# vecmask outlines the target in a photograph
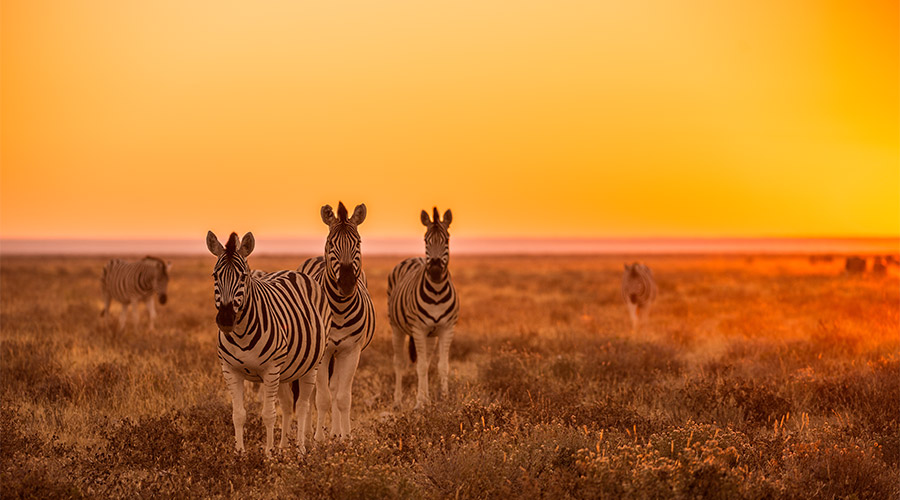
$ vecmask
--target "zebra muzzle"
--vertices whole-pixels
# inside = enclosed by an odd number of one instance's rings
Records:
[[[428,263],[426,270],[429,276],[432,281],[438,281],[442,279],[444,275],[444,269],[439,260],[433,260]]]
[[[338,286],[342,295],[347,296],[353,293],[357,281],[352,269],[352,266],[348,265],[341,265],[338,278]]]
[[[235,320],[235,312],[232,303],[224,304],[218,309],[218,311],[216,318],[216,323],[220,330],[226,333],[232,332]]]
[[[167,301],[167,294],[160,294],[158,298],[160,304],[165,305]]]

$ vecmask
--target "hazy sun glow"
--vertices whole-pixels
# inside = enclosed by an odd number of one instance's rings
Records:
[[[295,237],[324,234],[318,207],[325,203],[368,204],[365,235],[386,237],[420,235],[419,210],[435,206],[454,210],[454,234],[473,237],[728,236],[891,236],[900,233],[900,94],[897,2],[758,1],[746,2],[687,1],[505,2],[470,0],[443,2],[383,1],[379,2],[45,1],[4,1],[1,6],[0,235],[5,238],[80,237],[202,237],[208,229]]]

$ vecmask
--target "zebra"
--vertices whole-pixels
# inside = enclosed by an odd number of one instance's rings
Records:
[[[157,297],[161,305],[165,305],[167,301],[167,287],[172,263],[153,256],[147,256],[136,262],[130,262],[118,259],[112,259],[103,268],[101,276],[101,289],[104,301],[104,306],[101,312],[101,317],[106,317],[109,313],[110,304],[113,299],[122,304],[122,309],[119,319],[119,329],[123,330],[126,324],[128,311],[132,303],[135,303],[135,320],[137,320],[137,302],[145,302],[149,317],[149,330],[154,330],[156,315],[154,300]]]
[[[305,451],[305,432],[311,394],[324,349],[331,318],[325,295],[320,285],[308,276],[292,271],[271,272],[263,279],[251,275],[246,258],[254,250],[255,240],[250,231],[241,239],[233,232],[224,248],[213,232],[209,230],[206,243],[210,252],[218,258],[213,271],[218,341],[218,354],[224,378],[232,393],[236,451],[244,452],[243,427],[246,417],[244,406],[244,381],[262,382],[262,419],[267,431],[265,453],[269,454],[273,444],[276,393],[282,407],[281,449],[288,444],[287,433],[291,420],[291,411],[297,406],[297,440],[301,452]]]
[[[322,365],[328,368],[319,371],[316,387],[317,421],[315,439],[319,441],[325,438],[324,429],[326,408],[331,407],[331,434],[340,438],[349,437],[351,432],[350,417],[353,381],[361,353],[371,343],[375,330],[375,315],[373,303],[367,287],[367,280],[361,264],[361,240],[357,227],[365,220],[367,212],[365,204],[357,205],[351,217],[343,204],[339,202],[336,218],[330,205],[324,205],[321,209],[321,218],[329,228],[323,256],[308,259],[297,269],[320,283],[325,290],[332,314],[331,326]]]
[[[651,308],[657,296],[658,290],[652,272],[648,266],[635,262],[630,265],[624,263],[624,272],[622,280],[622,295],[627,307],[632,323],[632,330],[637,331],[640,322],[646,322]]]
[[[458,297],[449,273],[449,237],[448,228],[452,220],[452,213],[448,209],[440,221],[438,209],[434,207],[432,221],[425,210],[421,211],[421,222],[427,229],[424,237],[426,258],[409,258],[396,265],[388,277],[388,312],[393,334],[393,360],[395,375],[394,405],[399,408],[402,398],[402,377],[405,366],[403,347],[405,337],[410,337],[409,354],[411,362],[416,362],[417,352],[424,354],[416,367],[418,382],[415,408],[420,408],[428,402],[428,373],[429,363],[437,342],[438,356],[438,373],[440,380],[442,396],[446,397],[448,390],[449,352],[459,311]]]

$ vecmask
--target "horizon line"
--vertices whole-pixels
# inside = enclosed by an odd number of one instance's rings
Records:
[[[726,237],[463,237],[451,238],[451,250],[454,254],[475,255],[599,254],[604,255],[627,254],[815,254],[884,253],[897,254],[900,250],[900,236],[861,237],[857,236],[801,237]],[[0,255],[137,255],[142,254],[199,255],[208,252],[203,242],[195,238],[0,238]],[[276,237],[257,242],[256,253],[271,255],[317,255],[323,251],[324,237]],[[363,252],[372,255],[418,255],[422,253],[422,237],[369,237],[363,240]]]

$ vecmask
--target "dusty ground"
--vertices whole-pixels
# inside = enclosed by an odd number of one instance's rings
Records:
[[[216,362],[211,257],[174,258],[169,304],[161,308],[156,332],[134,327],[119,333],[100,322],[99,274],[105,258],[3,258],[0,262],[0,326],[2,330],[0,412],[0,496],[198,497],[507,498],[898,498],[900,485],[900,282],[894,270],[887,277],[842,275],[840,261],[814,264],[804,257],[655,257],[644,259],[656,272],[661,294],[646,329],[633,336],[619,293],[622,257],[453,257],[450,266],[462,299],[462,312],[451,354],[451,395],[419,413],[412,410],[415,373],[408,371],[405,409],[394,413],[390,407],[393,376],[385,291],[387,273],[400,258],[364,258],[379,321],[376,339],[363,354],[354,389],[353,441],[315,446],[303,457],[294,448],[265,460],[258,403],[251,403],[246,438],[247,456],[234,456],[230,398]],[[297,267],[302,257],[250,257],[251,267],[267,270]]]

